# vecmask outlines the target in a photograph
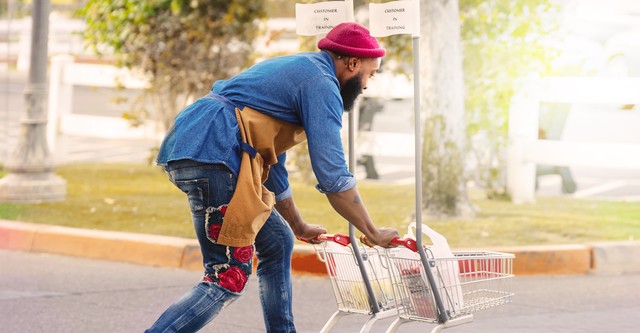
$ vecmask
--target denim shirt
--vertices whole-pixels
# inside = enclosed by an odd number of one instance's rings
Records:
[[[332,58],[326,51],[314,53],[305,53],[268,59],[229,79],[215,82],[210,93],[185,108],[176,118],[174,125],[162,143],[157,161],[158,165],[165,165],[170,161],[188,159],[207,163],[224,164],[237,176],[240,162],[239,131],[233,107],[243,108],[247,106],[275,118],[302,126],[305,130],[312,169],[318,182],[317,189],[322,193],[333,193],[347,190],[355,187],[355,177],[348,171],[341,139],[343,104]],[[265,186],[276,194],[277,201],[290,197],[291,191],[285,166],[286,152],[278,156],[278,164],[272,165]]]

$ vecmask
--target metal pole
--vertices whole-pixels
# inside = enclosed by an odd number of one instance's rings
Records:
[[[30,63],[28,79],[24,93],[26,107],[24,116],[20,122],[20,132],[17,147],[6,163],[6,167],[10,173],[0,180],[0,202],[20,202],[22,203],[63,200],[66,193],[66,181],[54,174],[53,160],[48,147],[46,135],[47,117],[47,76],[48,54],[48,21],[50,6],[49,0],[33,0]]]
[[[349,222],[349,236],[356,261],[360,270],[371,307],[372,313],[376,313],[380,312],[377,300],[367,273],[360,250],[358,246],[358,242],[355,236],[355,227]],[[354,108],[349,114],[349,130],[348,134],[349,138],[349,171],[355,175],[356,162],[355,155],[355,138],[356,132],[355,123],[356,123],[354,114],[358,108]]]
[[[380,310],[372,287],[361,255],[355,235],[355,227],[350,223],[349,226],[349,236],[354,254],[359,267],[368,296],[372,311],[372,313],[378,313]],[[357,132],[357,125],[356,112],[358,112],[358,105],[348,114],[348,127],[349,171],[355,175],[356,169],[356,162],[355,144]],[[349,21],[353,22],[354,20],[353,0],[345,0],[348,13],[346,14]]]
[[[5,125],[2,137],[3,146],[0,150],[0,161],[4,160],[9,155],[9,151],[6,147],[9,145],[10,137],[10,122],[9,111],[11,88],[10,89],[11,81],[11,76],[7,74],[5,83],[6,89],[4,92],[6,96],[5,111],[3,119]],[[11,28],[13,8],[13,1],[9,0],[7,3],[7,25],[6,29],[8,37],[11,33]],[[11,62],[11,42],[10,39],[7,43],[6,54],[5,56],[7,60],[7,70],[10,70]]]
[[[431,287],[438,310],[438,322],[443,323],[448,320],[448,316],[445,310],[433,273],[429,264],[429,260],[422,244],[422,139],[420,103],[421,95],[420,89],[419,36],[412,36],[413,43],[414,97],[415,136],[415,177],[416,181],[415,188],[415,196],[416,200],[415,204],[416,224],[416,243],[420,257],[426,273],[429,284]]]

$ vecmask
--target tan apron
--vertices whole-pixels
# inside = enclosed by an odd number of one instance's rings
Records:
[[[243,141],[241,145],[243,150],[236,188],[226,211],[217,243],[228,246],[240,247],[252,245],[257,234],[271,213],[275,202],[275,195],[262,185],[267,179],[270,166],[277,163],[277,156],[293,146],[305,140],[306,136],[303,127],[273,118],[246,106],[243,110],[235,109],[236,116]]]

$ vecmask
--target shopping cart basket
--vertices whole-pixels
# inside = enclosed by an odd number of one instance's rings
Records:
[[[402,248],[386,249],[383,253],[390,271],[395,300],[397,304],[398,317],[388,329],[386,333],[395,333],[399,326],[409,321],[421,321],[439,324],[431,331],[435,333],[446,327],[456,326],[473,320],[473,313],[510,302],[513,295],[511,288],[513,254],[484,251],[454,251],[452,257],[435,258],[427,246],[425,252],[428,258],[427,262],[435,283],[430,283],[429,277],[419,253]],[[441,315],[438,303],[442,303],[446,316]]]
[[[387,260],[383,255],[383,251],[379,248],[372,248],[358,247],[355,251],[350,240],[349,236],[337,234],[333,235],[326,234],[318,237],[323,243],[314,245],[319,259],[324,262],[332,285],[338,309],[326,323],[320,332],[329,332],[341,317],[351,314],[369,315],[369,319],[365,323],[360,331],[362,333],[369,332],[377,320],[397,315],[396,304]],[[358,259],[358,255],[361,259],[363,273]]]

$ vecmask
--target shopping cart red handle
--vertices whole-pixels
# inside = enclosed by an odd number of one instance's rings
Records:
[[[350,240],[348,236],[347,235],[339,234],[321,234],[314,238],[313,240],[324,242],[322,241],[332,241],[343,246],[346,246],[350,244]],[[301,241],[309,243],[310,242],[306,239],[302,239],[304,238],[297,237],[297,239],[301,240]]]
[[[407,247],[405,248],[409,249],[414,252],[417,252],[417,245],[415,240],[410,238],[408,238],[402,239],[397,237],[393,239],[392,239],[390,243],[395,245]]]
[[[389,243],[393,245],[402,246],[403,246],[409,249],[414,252],[417,252],[417,245],[415,240],[410,238],[407,238],[403,239],[398,237],[394,237]],[[360,241],[364,244],[370,247],[376,246],[364,235],[360,236]]]

